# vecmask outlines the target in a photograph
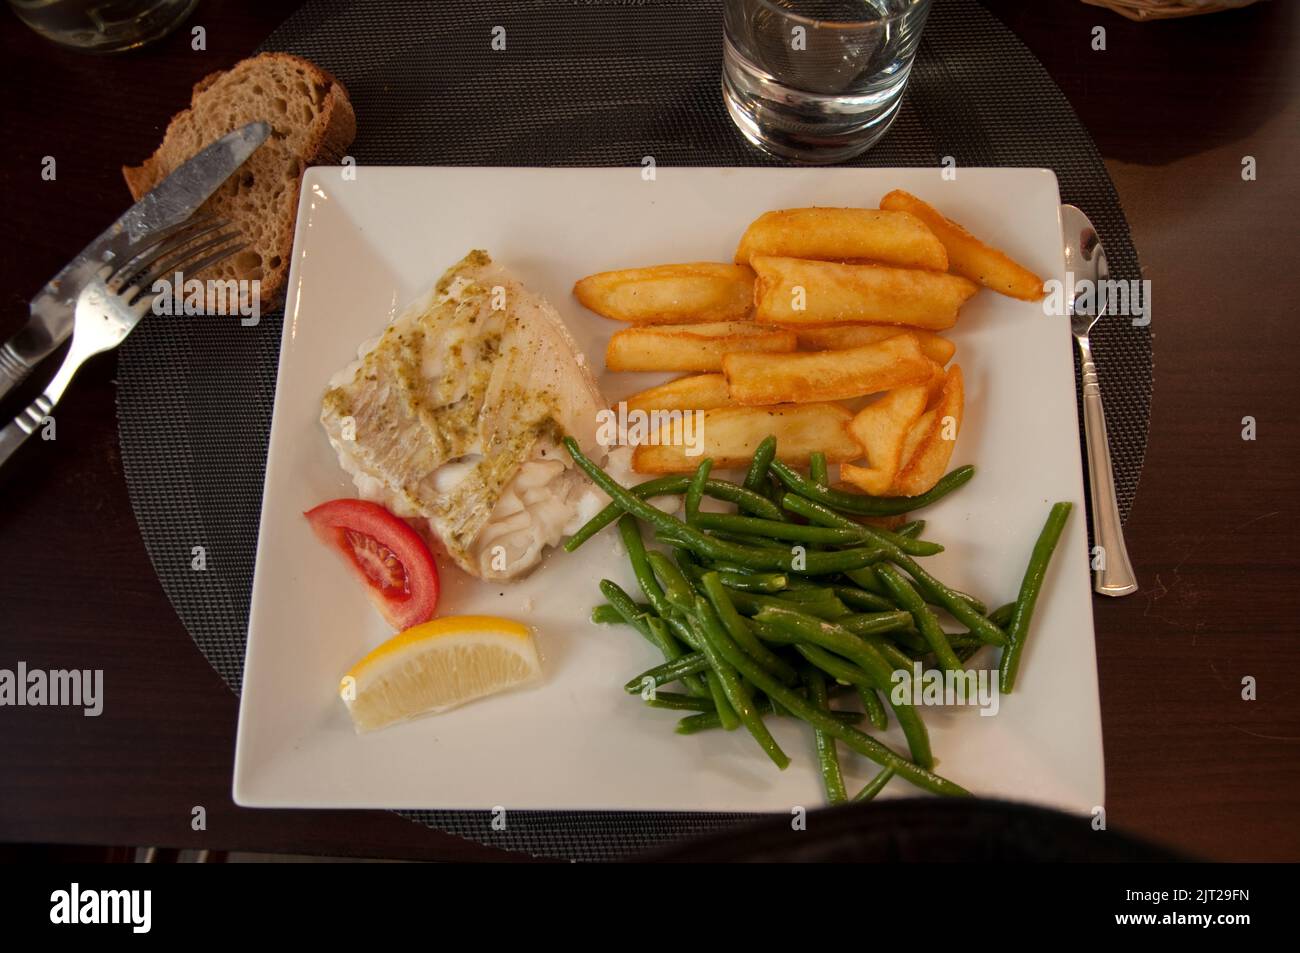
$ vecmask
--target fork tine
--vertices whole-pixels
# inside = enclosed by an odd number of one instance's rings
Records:
[[[219,263],[229,257],[248,247],[248,243],[242,240],[219,249],[187,265],[188,270],[198,273],[209,267]]]
[[[110,274],[120,269],[162,241],[181,231],[209,222],[217,217],[214,212],[195,213],[187,219],[170,226],[149,231],[141,237],[133,240],[125,233],[115,236],[109,246],[115,253],[101,261],[101,266],[109,269]]]
[[[192,220],[161,232],[136,248],[130,258],[122,259],[112,270],[107,280],[111,287],[120,287],[126,285],[137,274],[153,265],[162,257],[198,238],[227,226],[229,221],[215,216],[207,216],[197,221]]]
[[[237,233],[227,233],[193,248],[188,249],[180,256],[167,265],[156,268],[154,272],[119,293],[127,304],[137,307],[153,300],[157,296],[151,290],[155,280],[173,270],[197,274],[248,247],[248,243]],[[199,253],[232,239],[236,241],[218,248],[206,255],[200,257]],[[180,289],[173,289],[176,294]]]
[[[160,263],[156,261],[150,270],[133,275],[130,281],[119,291],[124,295],[133,287],[146,292],[157,280],[174,271],[184,272],[187,264],[191,269],[198,255],[231,240],[240,240],[242,248],[245,244],[239,232],[226,232],[194,245],[188,245],[179,252]]]
[[[137,255],[148,250],[163,241],[184,230],[210,222],[218,218],[217,214],[210,212],[192,214],[188,219],[168,227],[149,232],[142,238],[130,246]]]

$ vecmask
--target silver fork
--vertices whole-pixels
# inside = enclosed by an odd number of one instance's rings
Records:
[[[170,231],[161,240],[143,241],[134,255],[102,268],[96,276],[87,281],[76,301],[72,340],[61,366],[42,393],[0,432],[0,465],[4,464],[31,434],[43,426],[80,367],[91,357],[117,347],[147,313],[158,295],[151,289],[157,280],[176,271],[195,275],[247,247],[238,232],[220,232],[229,223],[215,218],[202,218]],[[178,297],[181,289],[173,289]]]

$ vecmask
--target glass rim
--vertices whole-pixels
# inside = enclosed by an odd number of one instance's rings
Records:
[[[891,22],[907,15],[917,6],[930,3],[932,0],[911,0],[908,9],[894,13],[882,15],[874,19],[866,20],[854,20],[832,21],[825,20],[792,11],[787,7],[780,6],[775,0],[732,0],[732,2],[749,3],[764,7],[786,19],[809,25],[819,29],[856,29]]]

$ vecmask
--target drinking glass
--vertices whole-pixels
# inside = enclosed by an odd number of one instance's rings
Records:
[[[774,155],[809,163],[833,163],[859,155],[879,140],[896,117],[932,0],[724,0],[723,95],[731,117],[748,140]]]
[[[44,37],[61,45],[86,51],[111,52],[134,48],[164,36],[182,22],[195,6],[198,0],[9,0],[10,5],[21,20]]]

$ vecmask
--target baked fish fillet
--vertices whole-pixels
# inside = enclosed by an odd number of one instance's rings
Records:
[[[332,377],[323,400],[321,421],[344,469],[351,475],[360,495],[423,527],[465,571],[485,579],[508,579],[532,570],[547,547],[555,545],[606,501],[574,466],[559,442],[566,433],[599,458],[605,453],[596,441],[597,412],[606,405],[577,345],[554,308],[514,280],[483,251],[474,250],[445,273],[430,292],[400,313],[377,340],[362,346],[357,360]]]

